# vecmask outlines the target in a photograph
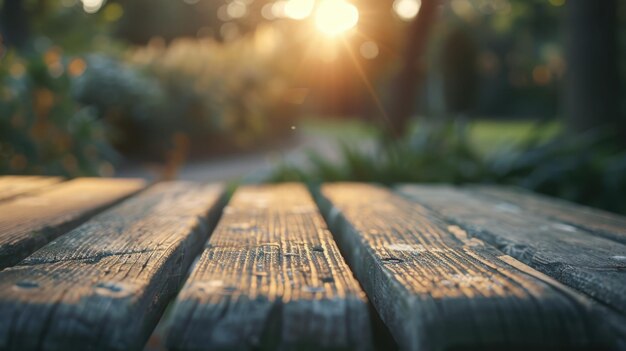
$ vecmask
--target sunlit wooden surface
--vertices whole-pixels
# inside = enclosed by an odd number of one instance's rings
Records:
[[[295,183],[238,187],[228,201],[224,185],[174,181],[149,185],[137,180],[81,179],[69,181],[60,180],[0,202],[0,243],[16,243],[22,247],[0,246],[0,253],[13,252],[5,257],[0,276],[0,350],[141,350],[149,339],[150,348],[179,350],[326,349],[434,350],[533,349],[626,349],[626,324],[624,303],[626,248],[623,239],[622,217],[505,188],[402,185],[392,188],[360,183],[333,183],[310,188]],[[18,183],[31,180],[13,177]]]
[[[140,180],[122,179],[81,178],[50,186],[39,192],[24,195],[0,203],[0,269],[18,262],[54,238],[66,232],[99,211],[136,192],[145,186],[144,182]]]
[[[176,301],[169,344],[172,348],[197,349],[235,349],[256,348],[267,342],[279,349],[297,349],[313,345],[317,348],[338,349],[369,349],[371,342],[367,304],[364,293],[350,271],[306,188],[298,183],[257,187],[243,187],[236,191],[193,271]],[[271,327],[284,330],[269,337],[266,332]]]
[[[0,176],[0,201],[9,199],[19,195],[30,193],[43,189],[51,185],[61,182],[63,178],[57,177],[24,176]]]

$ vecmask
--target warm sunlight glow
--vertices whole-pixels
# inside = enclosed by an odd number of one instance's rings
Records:
[[[311,15],[315,4],[315,0],[290,0],[285,3],[284,12],[287,17],[296,20],[301,20],[306,18]]]
[[[355,27],[358,22],[359,16],[358,10],[354,5],[342,0],[325,0],[320,3],[316,10],[315,17],[315,23],[318,30],[329,36],[336,36],[345,32]]]
[[[417,14],[421,5],[421,0],[395,0],[393,4],[393,9],[397,16],[403,20],[408,21],[414,18]]]
[[[103,0],[81,0],[82,3],[84,11],[88,13],[94,13],[98,11],[102,6],[103,4]]]

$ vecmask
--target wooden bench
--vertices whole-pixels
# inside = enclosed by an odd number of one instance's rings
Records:
[[[175,350],[332,349],[481,350],[557,350],[626,350],[626,218],[505,187],[401,185],[391,188],[359,183],[331,183],[310,189],[295,183],[238,187],[231,195],[223,185],[180,182],[149,184],[133,179],[78,179],[67,181],[54,177],[0,177],[0,350],[134,350],[160,347]],[[155,346],[162,332],[166,342]]]

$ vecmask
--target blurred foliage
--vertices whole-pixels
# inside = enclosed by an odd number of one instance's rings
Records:
[[[25,174],[47,174],[69,176],[102,175],[110,175],[113,170],[110,162],[116,156],[105,139],[104,127],[97,121],[93,109],[76,104],[70,94],[70,84],[72,79],[84,70],[85,64],[81,57],[63,57],[59,50],[53,48],[40,55],[32,55],[27,59],[10,52],[3,58],[0,67],[0,173]]]
[[[475,147],[479,142],[472,140],[471,125],[461,122],[430,122],[420,122],[417,128],[404,139],[395,141],[379,139],[374,148],[367,149],[341,144],[340,162],[334,162],[317,153],[310,153],[310,167],[295,166],[285,163],[278,166],[271,177],[270,181],[302,181],[310,183],[333,181],[352,181],[375,182],[388,185],[405,182],[436,183],[494,183],[520,186],[531,190],[620,213],[626,213],[626,201],[616,194],[626,193],[626,150],[619,147],[611,133],[599,130],[576,136],[563,133],[546,140],[540,130],[546,127],[541,123],[536,125],[537,130],[531,131],[524,140],[500,149],[496,153],[484,154]]]
[[[288,54],[281,60],[280,34],[269,27],[225,45],[212,39],[178,39],[168,45],[158,40],[153,41],[150,45],[132,50],[124,60],[93,54],[87,58],[88,67],[83,75],[77,79],[73,91],[78,101],[95,107],[98,113],[113,129],[112,139],[116,146],[126,154],[143,157],[158,158],[172,147],[171,142],[174,135],[183,135],[190,141],[192,151],[205,153],[211,150],[244,149],[257,145],[273,136],[289,131],[298,99],[298,92],[291,89],[288,78],[290,65]]]
[[[43,52],[51,46],[61,47],[66,54],[81,54],[89,51],[110,52],[121,52],[124,48],[120,42],[111,37],[113,24],[118,21],[123,14],[123,10],[117,2],[111,1],[105,2],[97,13],[88,13],[82,8],[80,0],[10,0],[18,4],[21,11],[17,13],[5,13],[4,16],[20,16],[20,28],[4,28],[0,25],[2,29],[7,31],[5,40],[10,46],[12,35],[26,36],[26,45],[20,49],[28,52],[32,51]],[[0,0],[0,8],[4,8],[4,1]],[[19,34],[15,31],[24,31]]]
[[[91,106],[98,117],[109,126],[108,138],[113,145],[124,154],[137,155],[148,157],[162,154],[171,146],[168,137],[174,131],[166,125],[167,121],[173,118],[164,113],[167,106],[167,100],[159,81],[142,71],[138,67],[130,65],[115,57],[95,54],[91,54],[86,57],[87,66],[85,72],[77,78],[72,86],[72,95],[75,99],[83,104]]]

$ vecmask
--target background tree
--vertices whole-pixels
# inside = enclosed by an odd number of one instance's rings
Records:
[[[626,140],[626,120],[620,112],[619,101],[619,72],[618,63],[619,57],[617,41],[617,23],[618,9],[616,0],[589,1],[585,0],[569,0],[567,4],[566,25],[567,44],[566,48],[567,66],[567,78],[564,86],[565,98],[565,114],[570,128],[579,131],[583,131],[594,127],[610,125],[613,130],[617,129],[623,140]]]
[[[6,0],[0,3],[0,32],[2,36],[2,42],[4,46],[11,47],[24,48],[27,43],[29,35],[29,18],[28,16],[22,0]]]
[[[416,97],[424,80],[425,59],[425,54],[432,27],[436,18],[440,2],[437,0],[422,0],[419,12],[408,28],[407,44],[402,62],[402,67],[399,73],[395,89],[395,101],[392,107],[391,122],[391,131],[396,136],[400,136],[406,132],[408,123],[414,110]]]

